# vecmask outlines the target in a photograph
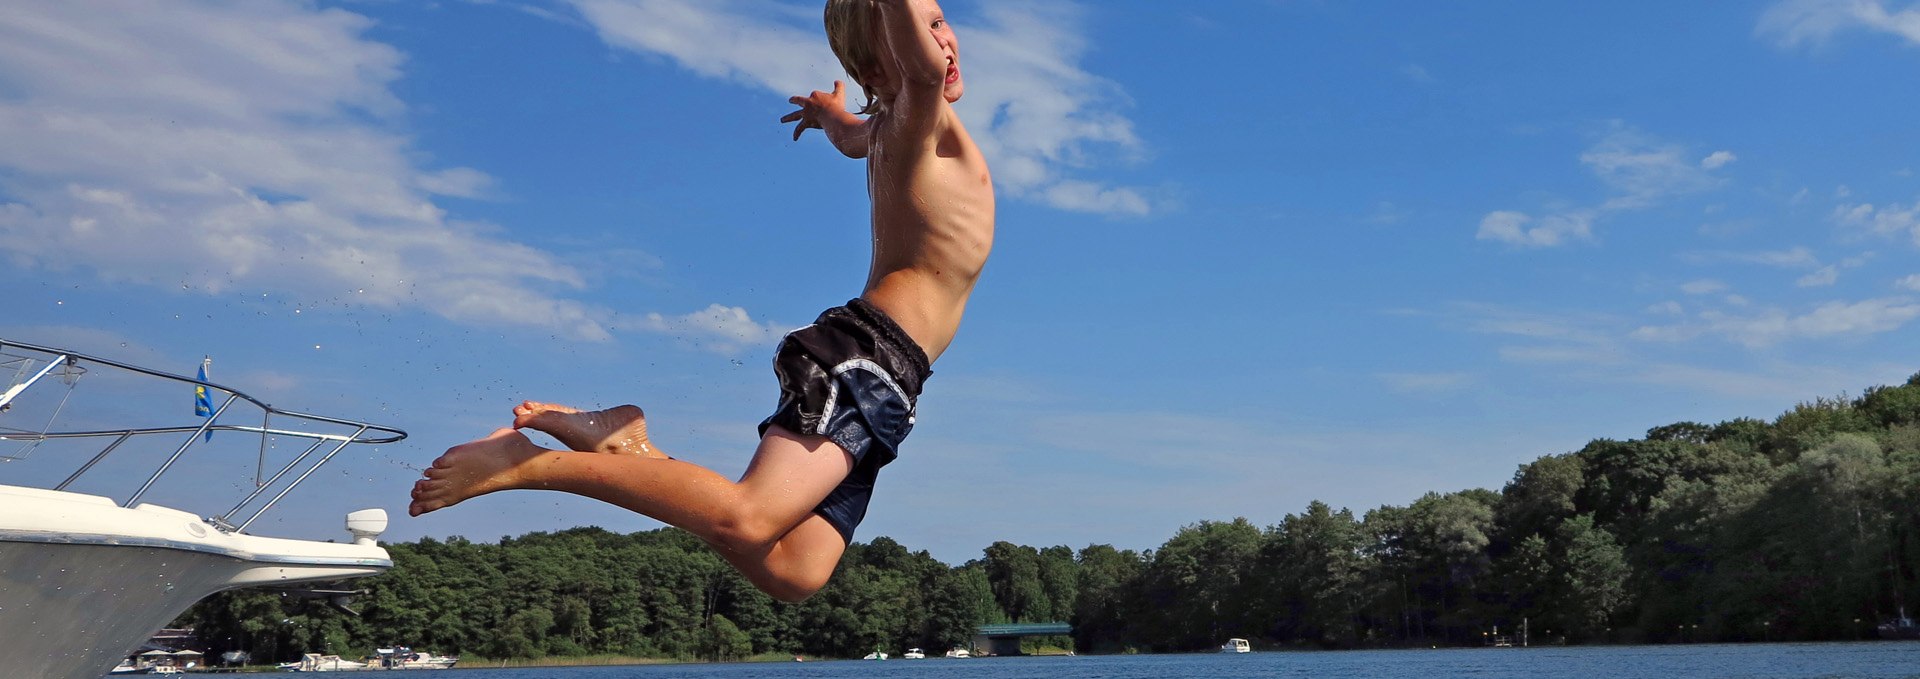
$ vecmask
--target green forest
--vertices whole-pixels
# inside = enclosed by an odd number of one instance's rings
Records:
[[[1533,643],[1667,643],[1859,639],[1919,600],[1915,569],[1920,556],[1920,374],[1901,386],[1869,388],[1860,397],[1815,398],[1773,418],[1663,425],[1634,440],[1594,440],[1575,452],[1548,455],[1521,466],[1503,488],[1436,493],[1357,514],[1316,501],[1264,528],[1243,519],[1191,523],[1153,550],[992,544],[976,559],[952,566],[883,536],[849,547],[831,584],[807,601],[783,605],[754,590],[697,539],[673,528],[623,535],[593,528],[529,534],[489,544],[458,538],[386,545],[396,565],[388,574],[355,582],[357,615],[271,590],[232,591],[201,602],[174,624],[194,627],[210,651],[249,650],[256,660],[297,658],[302,652],[363,653],[381,645],[404,644],[441,653],[504,659],[605,654],[676,659],[734,659],[769,653],[841,658],[921,646],[933,653],[967,643],[977,623],[1071,621],[1078,652],[1177,652],[1213,649],[1228,637],[1246,637],[1265,649],[1478,645],[1527,621]]]

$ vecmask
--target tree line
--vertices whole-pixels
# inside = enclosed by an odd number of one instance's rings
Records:
[[[1683,422],[1653,428],[1640,440],[1594,440],[1578,451],[1545,456],[1521,466],[1504,488],[1427,494],[1404,506],[1380,506],[1361,515],[1317,501],[1267,527],[1238,519],[1186,525],[1156,550],[1134,551],[1106,545],[1033,547],[997,541],[964,565],[948,565],[884,536],[849,547],[831,584],[806,602],[781,605],[755,590],[697,539],[673,528],[628,534],[583,528],[477,543],[458,537],[387,545],[396,566],[383,576],[356,581],[358,616],[266,589],[223,593],[198,604],[175,624],[195,627],[211,651],[248,650],[257,658],[290,659],[304,652],[359,653],[392,644],[495,658],[604,654],[685,659],[733,659],[768,653],[834,657],[964,646],[979,623],[1071,621],[1079,652],[1205,651],[1234,636],[1264,645],[1335,648],[1482,644],[1525,623],[1534,643],[1588,643],[1829,640],[1865,638],[1916,600],[1916,566],[1920,560],[1920,378],[1900,386],[1871,388],[1858,398],[1815,398],[1769,421],[1742,418],[1711,425]]]

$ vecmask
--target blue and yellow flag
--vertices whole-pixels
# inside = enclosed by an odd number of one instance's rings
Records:
[[[210,418],[213,414],[213,409],[209,392],[205,385],[196,385],[194,413],[197,416]],[[202,382],[208,381],[208,368],[211,362],[210,357],[204,357],[196,378]],[[204,441],[210,441],[211,435],[210,428],[205,434]]]

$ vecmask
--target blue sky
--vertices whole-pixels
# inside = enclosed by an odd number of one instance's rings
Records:
[[[1360,512],[1437,491],[1501,486],[1522,462],[1677,421],[1774,416],[1800,401],[1907,379],[1920,315],[1920,135],[1912,77],[1920,65],[1920,5],[1869,0],[1623,5],[1271,2],[1177,3],[947,2],[969,87],[959,110],[993,163],[999,200],[997,246],[958,340],[935,368],[913,437],[884,475],[861,540],[884,534],[955,563],[996,541],[1154,548],[1185,523],[1242,516],[1267,525],[1317,499]],[[646,407],[657,443],[682,457],[737,475],[776,396],[768,361],[778,335],[858,293],[866,268],[864,169],[814,136],[791,142],[786,98],[842,79],[819,26],[819,3],[762,1],[184,2],[148,7],[48,1],[13,2],[0,20],[0,279],[8,294],[0,337],[63,346],[189,373],[210,354],[216,379],[296,410],[380,420],[411,431],[409,441],[339,458],[255,532],[332,537],[345,510],[380,505],[396,515],[388,538],[499,536],[591,524],[625,532],[659,524],[592,501],[537,491],[498,494],[419,519],[404,518],[405,493],[420,468],[447,447],[503,425],[518,399]],[[236,449],[155,498],[181,504],[244,487],[254,454]],[[80,461],[34,457],[0,467],[8,482],[55,482]],[[89,490],[124,497],[138,478],[98,472]]]

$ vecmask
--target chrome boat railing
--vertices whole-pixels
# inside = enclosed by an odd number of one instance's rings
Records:
[[[68,350],[0,339],[0,369],[15,372],[14,382],[0,395],[0,414],[4,414],[29,389],[55,378],[70,387],[92,368],[108,368],[206,390],[208,402],[218,402],[198,425],[155,426],[61,431],[52,429],[70,394],[63,396],[40,431],[8,427],[0,417],[0,441],[23,442],[28,450],[45,442],[80,439],[105,439],[102,448],[53,489],[64,490],[125,443],[136,438],[187,435],[172,452],[120,506],[133,507],[187,452],[214,432],[249,434],[260,436],[260,456],[252,491],[225,513],[208,519],[209,524],[230,532],[241,532],[348,445],[376,445],[398,442],[407,437],[406,432],[393,427],[278,408],[241,391],[206,380],[156,370]],[[310,441],[303,451],[264,479],[269,438]],[[258,409],[261,425],[227,424],[244,418],[227,414],[235,409]],[[276,486],[278,492],[235,525],[235,518]],[[316,431],[330,426],[350,433]],[[291,481],[280,483],[292,473]]]

